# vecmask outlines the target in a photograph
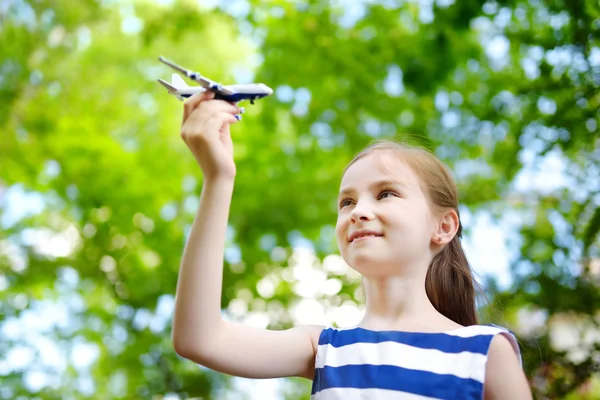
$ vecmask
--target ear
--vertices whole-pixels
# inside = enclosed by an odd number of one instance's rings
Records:
[[[439,245],[443,245],[451,242],[456,235],[458,231],[460,224],[459,218],[457,212],[453,209],[451,209],[446,212],[438,222],[436,229],[432,238],[432,242]]]

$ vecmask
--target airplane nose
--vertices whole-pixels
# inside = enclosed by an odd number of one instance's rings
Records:
[[[269,87],[264,84],[261,83],[261,87],[265,92],[266,93],[268,94],[266,95],[271,95],[273,94],[273,90]]]

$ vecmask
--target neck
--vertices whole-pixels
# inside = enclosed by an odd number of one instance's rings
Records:
[[[459,327],[459,325],[448,319],[436,310],[427,296],[425,288],[425,274],[410,276],[400,276],[365,278],[363,283],[366,297],[366,313],[360,324],[364,328],[376,330],[430,331],[449,329]]]

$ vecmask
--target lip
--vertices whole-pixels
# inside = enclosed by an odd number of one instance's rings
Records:
[[[367,235],[372,235],[375,237],[380,237],[384,236],[380,233],[375,231],[367,230],[360,230],[353,232],[348,238],[349,243],[353,242],[356,238]]]

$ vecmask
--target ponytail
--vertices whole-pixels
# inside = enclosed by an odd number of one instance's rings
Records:
[[[461,244],[462,230],[462,225],[459,225],[459,229],[452,241],[448,244],[435,256],[430,265],[426,276],[425,285],[427,295],[437,311],[458,324],[466,326],[478,324],[478,321],[475,302],[476,286],[471,269]]]

